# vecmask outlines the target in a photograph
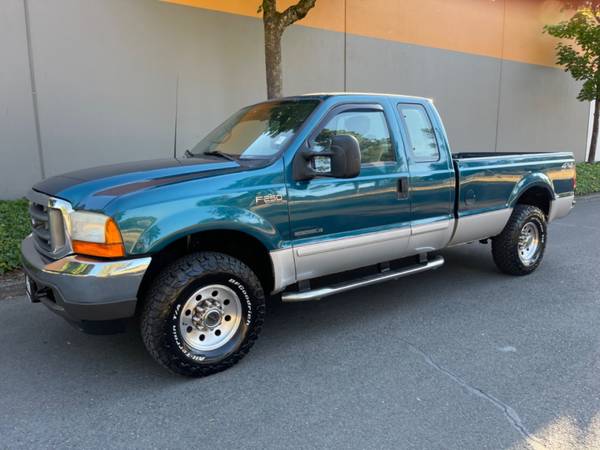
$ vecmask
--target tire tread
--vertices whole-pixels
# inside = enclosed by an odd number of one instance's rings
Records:
[[[504,273],[517,276],[527,275],[535,271],[542,261],[545,249],[546,237],[547,232],[546,227],[546,219],[544,213],[538,208],[532,205],[518,204],[514,209],[510,219],[501,233],[492,239],[492,253],[494,261],[498,268]],[[530,266],[526,266],[521,263],[518,254],[518,239],[522,228],[527,220],[535,215],[543,225],[543,239],[541,251],[536,262]]]
[[[141,316],[141,331],[142,339],[150,355],[163,366],[175,373],[193,377],[201,377],[225,370],[236,364],[249,352],[259,335],[264,321],[265,309],[265,298],[261,284],[254,272],[242,262],[228,255],[215,252],[195,252],[187,255],[177,260],[165,268],[152,283],[147,293]],[[181,292],[194,280],[203,275],[223,272],[232,274],[244,281],[250,289],[253,302],[253,325],[249,328],[248,333],[238,349],[223,360],[209,364],[199,364],[191,362],[178,351],[166,336],[165,323],[171,313],[171,308]]]

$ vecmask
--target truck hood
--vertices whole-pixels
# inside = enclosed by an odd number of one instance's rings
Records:
[[[114,198],[134,192],[189,180],[203,178],[243,170],[238,162],[222,160],[208,157],[207,158],[165,159],[148,160],[95,167],[71,172],[48,178],[36,184],[33,189],[40,192],[69,201],[75,209],[101,210]]]

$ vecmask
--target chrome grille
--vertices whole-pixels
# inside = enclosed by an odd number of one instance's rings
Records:
[[[52,252],[52,246],[50,228],[50,220],[48,212],[48,206],[30,201],[29,212],[31,219],[32,230],[35,241],[39,249],[44,253],[48,254]]]
[[[62,200],[53,198],[36,191],[30,191],[28,198],[30,203],[29,207],[32,229],[32,233],[36,247],[40,253],[51,258],[58,258],[66,255],[71,251],[69,237],[68,239],[69,228],[65,222],[65,217],[72,210],[70,204]]]

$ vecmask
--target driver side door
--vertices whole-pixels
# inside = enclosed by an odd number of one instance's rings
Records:
[[[328,113],[300,150],[327,151],[332,135],[351,134],[359,141],[361,155],[361,168],[358,177],[347,179],[318,177],[302,181],[294,180],[291,175],[288,184],[288,199],[294,256],[298,280],[305,280],[344,270],[348,270],[401,257],[408,247],[410,235],[410,204],[407,184],[409,175],[403,147],[393,113],[385,104],[347,104],[336,107]]]

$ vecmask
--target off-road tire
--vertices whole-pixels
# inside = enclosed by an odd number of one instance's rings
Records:
[[[517,205],[514,209],[510,219],[501,233],[492,239],[492,253],[494,261],[498,268],[504,273],[517,276],[527,275],[535,271],[539,266],[543,258],[546,245],[547,235],[547,224],[545,215],[539,208],[529,205]],[[527,223],[533,223],[538,230],[539,234],[539,249],[535,261],[528,265],[524,264],[519,255],[519,236]]]
[[[146,294],[141,315],[141,333],[143,341],[150,355],[163,366],[175,373],[192,377],[202,377],[222,371],[234,365],[246,355],[258,337],[263,324],[265,312],[265,297],[259,280],[250,268],[240,261],[230,256],[214,252],[197,252],[185,256],[175,261],[164,269],[152,283]],[[223,354],[215,355],[213,351],[210,356],[194,351],[178,337],[179,327],[175,325],[176,315],[181,313],[182,305],[195,290],[216,282],[227,285],[240,296],[242,307],[242,317],[239,329],[228,348],[223,350]]]

